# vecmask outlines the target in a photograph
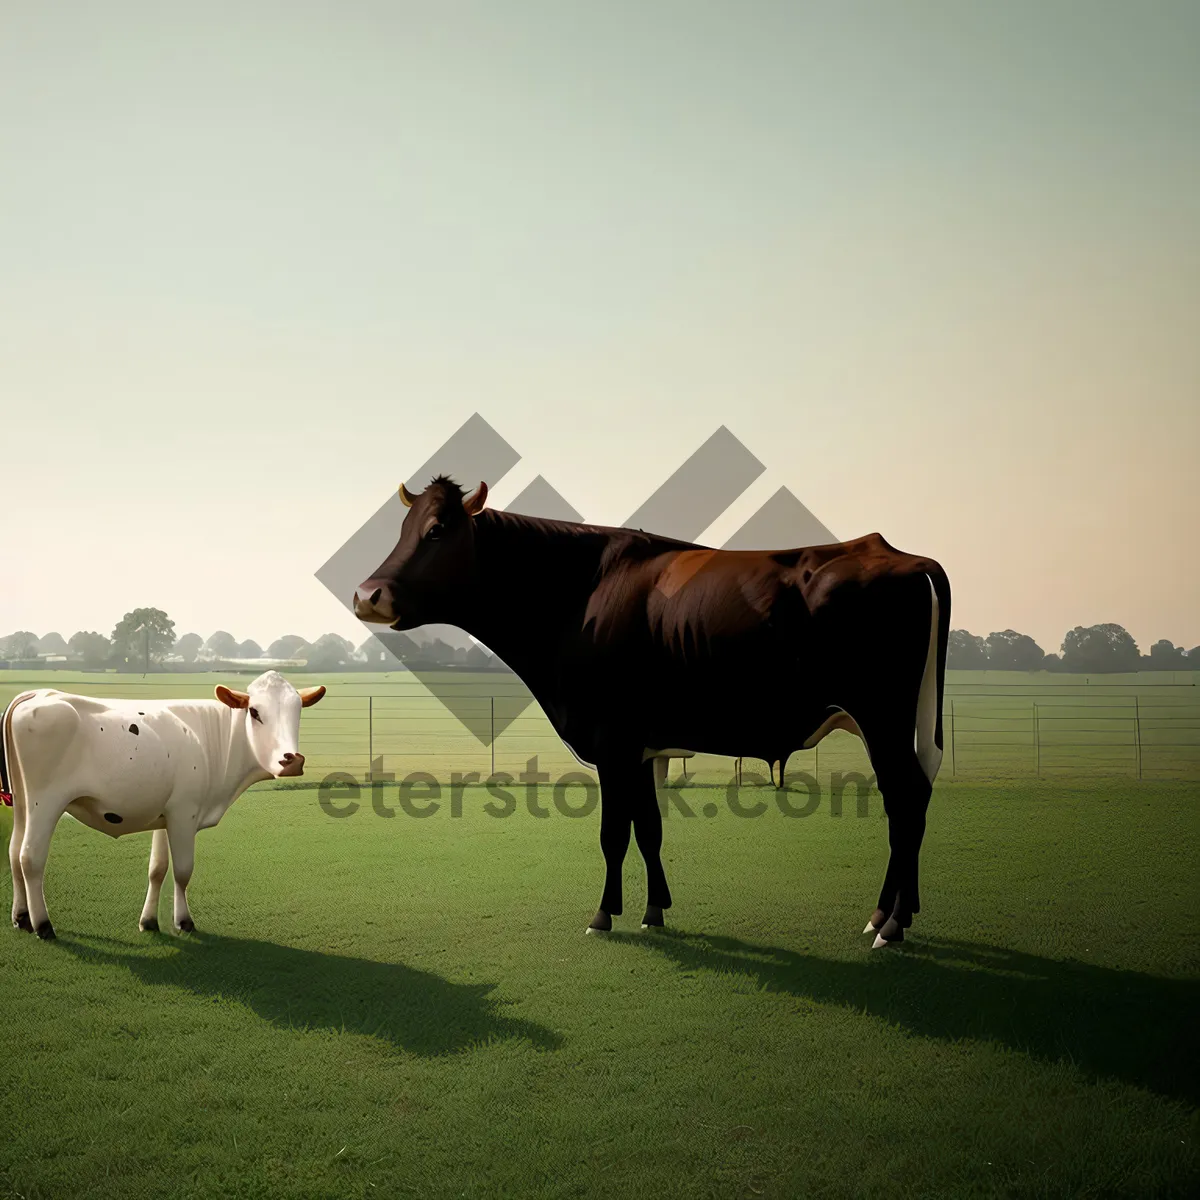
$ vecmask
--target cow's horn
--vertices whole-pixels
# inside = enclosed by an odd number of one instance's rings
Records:
[[[403,482],[400,483],[398,493],[402,501],[406,507],[411,507],[414,502],[414,498],[407,490]]]
[[[485,508],[488,492],[488,488],[486,482],[481,482],[478,489],[464,501],[464,508],[468,515],[475,516]]]

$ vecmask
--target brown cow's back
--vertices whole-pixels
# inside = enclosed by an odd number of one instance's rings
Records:
[[[632,544],[632,553],[608,555],[603,574],[590,594],[577,640],[565,655],[559,679],[568,741],[578,747],[600,717],[646,731],[648,743],[687,745],[692,751],[774,757],[797,750],[827,718],[830,707],[861,707],[854,694],[876,698],[884,688],[889,704],[898,688],[906,704],[915,705],[930,625],[930,585],[925,573],[930,561],[895,550],[877,533],[850,542],[777,551],[724,551],[692,546]]]

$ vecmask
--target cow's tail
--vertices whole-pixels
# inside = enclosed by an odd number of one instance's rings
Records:
[[[11,833],[12,809],[15,804],[23,802],[23,795],[18,788],[16,776],[19,772],[19,766],[12,748],[11,724],[13,711],[19,703],[33,696],[34,692],[24,692],[15,697],[6,708],[0,721],[0,822],[4,822],[1,839],[7,846]],[[3,860],[7,864],[7,854]]]
[[[922,769],[932,784],[942,761],[944,743],[943,722],[944,685],[951,611],[951,594],[948,578],[939,564],[930,561],[926,572],[930,581],[932,597],[929,642],[927,656],[920,687],[916,736],[916,750]]]

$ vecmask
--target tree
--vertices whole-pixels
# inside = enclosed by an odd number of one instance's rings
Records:
[[[203,647],[203,640],[198,634],[188,633],[179,638],[173,649],[175,654],[180,656],[184,661],[190,663],[194,661],[198,651]]]
[[[1050,653],[1045,656],[1042,663],[1042,669],[1048,671],[1058,671],[1062,670],[1062,661],[1060,655],[1056,653]]]
[[[477,644],[472,646],[466,651],[465,664],[468,668],[477,670],[482,669],[487,669],[490,663],[490,656],[481,646]]]
[[[372,665],[388,665],[390,655],[387,649],[379,639],[372,635],[365,640],[358,648],[357,653],[362,656],[362,661]]]
[[[271,643],[267,652],[268,657],[282,659],[297,657],[296,651],[306,645],[305,639],[297,635],[285,635]]]
[[[263,656],[262,648],[253,639],[249,639],[241,643],[237,648],[237,657],[246,659],[259,658]]]
[[[1152,670],[1187,670],[1187,661],[1182,647],[1178,647],[1166,639],[1161,639],[1152,645],[1145,665]]]
[[[454,661],[454,648],[439,637],[418,646],[417,657],[423,663],[436,666],[450,666]]]
[[[0,652],[5,659],[12,660],[31,659],[36,658],[38,651],[38,637],[30,631],[19,631],[5,637],[0,644]]]
[[[387,651],[388,655],[406,666],[422,661],[421,654],[422,647],[406,633],[398,631],[388,632],[386,643],[381,639],[371,638],[362,645],[368,651],[368,660],[375,664],[390,668],[391,664],[386,658],[381,660],[378,656],[378,652],[381,647]]]
[[[1185,669],[1197,671],[1200,671],[1200,645],[1197,645],[1187,652]]]
[[[309,669],[315,671],[335,671],[341,669],[352,658],[354,647],[349,641],[333,633],[327,633],[318,638],[307,650],[305,655]]]
[[[419,643],[407,633],[400,631],[396,631],[395,636],[389,638],[389,643],[402,661],[415,660],[419,655],[421,647]]]
[[[42,654],[65,655],[68,650],[68,644],[58,632],[51,632],[38,639],[37,653]]]
[[[1066,634],[1062,646],[1063,670],[1074,672],[1097,672],[1136,671],[1140,664],[1140,656],[1135,640],[1121,625],[1109,623],[1088,627],[1077,626]]]
[[[1035,671],[1041,668],[1046,654],[1030,636],[1010,630],[990,633],[986,643],[986,649],[989,670]]]
[[[208,657],[228,659],[237,657],[238,644],[231,634],[222,630],[217,630],[205,643],[204,648]]]
[[[114,657],[119,661],[137,665],[141,663],[148,649],[150,663],[160,663],[171,651],[175,642],[174,623],[164,611],[148,607],[136,609],[126,614],[115,628],[111,637]]]
[[[109,638],[96,632],[78,631],[70,638],[68,649],[81,659],[84,667],[88,669],[97,669],[106,665],[112,655],[112,645]]]
[[[963,629],[949,631],[947,653],[947,668],[957,670],[979,670],[986,669],[988,665],[986,646],[983,638],[972,634]]]

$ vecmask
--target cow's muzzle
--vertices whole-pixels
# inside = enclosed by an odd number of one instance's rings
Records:
[[[305,759],[303,754],[287,752],[279,761],[280,769],[277,773],[276,778],[294,777],[302,775]]]
[[[356,590],[353,607],[355,616],[362,621],[385,624],[389,624],[396,620],[391,589],[386,583],[378,580],[368,580]]]

